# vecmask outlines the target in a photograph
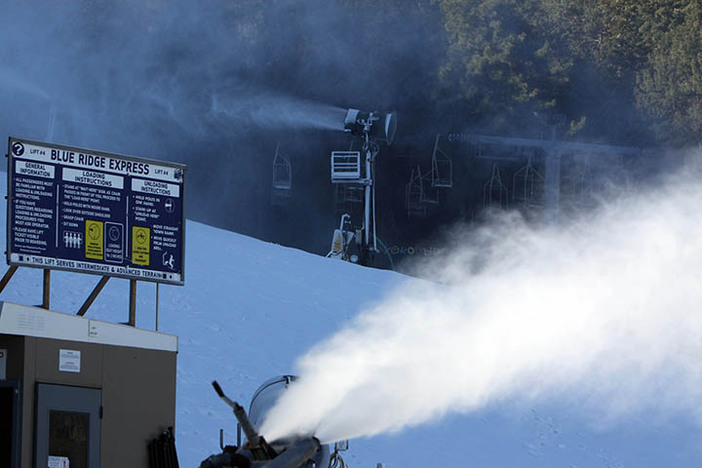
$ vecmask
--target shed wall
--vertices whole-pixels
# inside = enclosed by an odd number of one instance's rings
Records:
[[[58,384],[101,389],[102,395],[103,417],[101,423],[101,467],[148,467],[147,443],[168,427],[175,425],[176,369],[177,352],[22,336],[0,335],[0,348],[8,348],[7,379],[23,380],[22,441],[21,458],[23,467],[33,466],[33,457],[35,390],[37,383]],[[59,372],[59,353],[62,348],[81,352],[81,371],[77,373]]]

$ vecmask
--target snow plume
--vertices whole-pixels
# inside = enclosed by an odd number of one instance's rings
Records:
[[[213,94],[212,99],[211,113],[214,118],[225,118],[234,124],[249,124],[254,123],[263,128],[315,129],[343,131],[343,126],[346,110],[342,108],[284,95],[270,92],[252,92],[234,93]]]
[[[502,403],[562,402],[599,421],[616,422],[617,417],[641,411],[663,417],[681,413],[702,417],[702,314],[699,306],[702,295],[702,231],[700,170],[689,170],[658,189],[621,196],[585,217],[538,230],[524,224],[517,216],[507,215],[468,237],[439,265],[430,265],[430,272],[444,284],[417,285],[417,281],[359,315],[354,322],[298,360],[300,379],[270,411],[261,431],[269,440],[295,433],[313,433],[324,442],[395,431],[437,419],[449,412],[466,413]]]
[[[49,95],[40,87],[26,78],[16,73],[12,70],[6,69],[2,69],[0,72],[0,88],[28,94],[47,101],[49,99]]]

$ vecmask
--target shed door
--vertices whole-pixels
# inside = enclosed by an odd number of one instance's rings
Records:
[[[35,440],[35,468],[55,467],[86,468],[99,468],[101,389],[44,384],[37,384]]]
[[[0,380],[0,466],[5,467],[20,468],[20,437],[21,423],[20,419],[21,415],[21,394],[19,381]]]

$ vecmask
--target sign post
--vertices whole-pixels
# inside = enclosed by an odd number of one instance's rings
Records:
[[[45,290],[44,303],[48,308],[48,294],[46,287],[50,270],[63,270],[175,285],[184,285],[184,185],[185,165],[146,159],[9,137],[7,262],[11,267],[24,266],[45,269]]]

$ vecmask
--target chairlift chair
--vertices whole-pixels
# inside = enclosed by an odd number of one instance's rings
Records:
[[[431,179],[433,187],[446,188],[452,188],[452,160],[440,147],[440,135],[437,135],[432,156],[432,164]]]
[[[526,207],[535,208],[543,205],[543,196],[545,180],[544,176],[533,166],[531,155],[527,160],[527,164],[514,173],[513,180],[513,201],[522,204]]]
[[[357,185],[344,184],[340,184],[338,189],[341,196],[341,200],[345,203],[362,203],[363,201],[364,190],[363,186]]]
[[[422,176],[420,167],[418,166],[415,172],[413,168],[410,178],[410,180],[407,184],[405,190],[406,206],[408,217],[419,215],[422,216],[426,214],[426,206],[422,203],[423,195],[423,191]]]
[[[433,184],[433,171],[422,175],[421,180],[422,185],[421,198],[421,202],[424,204],[435,205],[439,204],[439,196],[440,188]]]
[[[292,170],[289,158],[282,154],[279,149],[279,145],[277,145],[273,161],[272,187],[271,190],[271,205],[276,206],[283,206],[288,204],[292,196]]]
[[[508,188],[502,183],[501,178],[499,165],[497,163],[493,165],[492,176],[484,186],[484,207],[488,208],[491,207],[496,207],[502,209],[506,209],[508,205]]]
[[[363,190],[363,186],[350,184],[337,184],[335,190],[335,195],[336,213],[343,213],[349,211],[355,211],[352,205],[361,205],[363,202],[364,191]]]
[[[593,190],[592,170],[589,163],[580,162],[575,164],[564,174],[563,181],[561,188],[561,193],[564,199],[574,206],[581,207],[586,207],[593,203],[593,198],[592,194]]]
[[[292,187],[292,173],[290,160],[279,151],[279,145],[277,145],[273,163],[273,188],[280,190],[290,190]]]

